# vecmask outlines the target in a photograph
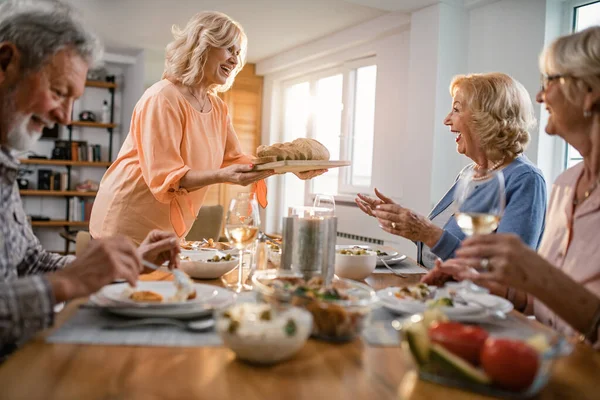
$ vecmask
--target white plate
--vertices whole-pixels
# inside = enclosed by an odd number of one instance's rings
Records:
[[[394,294],[399,288],[397,287],[391,287],[378,291],[377,294],[383,307],[396,314],[410,314],[421,313],[427,309],[427,305],[423,302],[414,300],[405,300],[397,298]],[[487,309],[477,304],[470,303],[466,305],[456,303],[454,307],[439,307],[439,309],[451,319],[455,320],[468,321],[483,319],[489,315]],[[489,310],[496,311],[501,311],[505,313],[512,311],[513,307],[512,303],[505,299],[497,296],[481,293],[476,294],[472,293],[461,293],[461,295],[466,301],[470,296],[483,304],[489,305]]]
[[[211,285],[193,284],[196,294],[194,299],[181,302],[166,301],[176,294],[176,287],[172,281],[138,281],[135,291],[151,291],[160,294],[163,298],[165,302],[138,302],[130,299],[131,288],[128,283],[114,284],[108,285],[102,288],[99,292],[102,296],[116,303],[133,307],[146,308],[170,308],[179,306],[190,307],[188,306],[203,305],[208,303],[217,296],[216,287]]]
[[[408,257],[405,255],[396,255],[398,256],[392,258],[386,259],[388,258],[383,258],[383,259],[388,265],[392,265],[400,262],[406,259]],[[383,263],[379,258],[376,265],[379,267],[385,267]]]
[[[236,298],[236,294],[228,290],[210,285],[203,286],[209,286],[217,292],[216,296],[208,303],[189,307],[172,307],[168,308],[142,307],[130,307],[124,306],[120,303],[116,303],[98,293],[91,296],[90,301],[96,305],[111,313],[122,316],[138,318],[154,317],[159,318],[191,319],[211,315],[214,310],[223,309],[235,303]]]

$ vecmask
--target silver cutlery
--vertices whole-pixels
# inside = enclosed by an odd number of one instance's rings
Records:
[[[395,275],[401,278],[408,278],[408,276],[404,274],[398,272],[388,265],[386,261],[381,257],[378,256],[379,262],[380,260],[382,264]]]
[[[142,264],[146,267],[153,270],[158,270],[163,271],[171,273],[174,277],[175,282],[177,287],[182,287],[186,288],[189,292],[193,291],[192,285],[192,281],[186,273],[178,269],[174,269],[170,270],[168,269],[164,269],[156,265],[145,260],[142,260]]]
[[[490,307],[479,301],[472,298],[468,300],[465,299],[456,292],[454,299],[467,305],[470,304],[475,304],[479,306],[484,309],[487,313],[493,317],[500,320],[507,320],[507,315],[503,312]]]
[[[144,326],[167,325],[173,326],[194,332],[200,332],[208,330],[214,327],[216,321],[212,318],[195,321],[187,322],[179,320],[166,318],[144,318],[133,320],[113,323],[105,325],[101,328],[111,330],[126,329]]]

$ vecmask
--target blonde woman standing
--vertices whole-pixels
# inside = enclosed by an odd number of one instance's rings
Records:
[[[102,179],[91,215],[90,232],[94,238],[123,234],[139,244],[152,229],[159,229],[173,232],[183,238],[190,229],[205,198],[209,184],[230,183],[245,186],[256,182],[255,190],[263,194],[267,193],[264,181],[273,171],[252,172],[251,157],[243,154],[226,105],[216,94],[231,88],[236,75],[242,68],[247,48],[247,38],[241,26],[226,15],[216,12],[201,12],[192,17],[183,30],[173,26],[174,39],[167,47],[163,79],[146,90],[134,109],[129,133],[116,159]],[[307,179],[322,173],[317,171],[297,175],[302,179]]]

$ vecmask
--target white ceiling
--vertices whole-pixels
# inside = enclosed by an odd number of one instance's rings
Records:
[[[439,2],[436,0],[67,0],[80,10],[86,23],[99,34],[108,49],[114,51],[136,51],[143,48],[146,52],[147,75],[150,81],[158,79],[156,75],[161,73],[165,47],[172,39],[170,29],[173,24],[183,26],[193,14],[203,10],[214,10],[224,12],[241,23],[249,37],[248,62],[257,62],[284,51],[354,25],[377,17],[391,11],[403,11],[408,12]]]

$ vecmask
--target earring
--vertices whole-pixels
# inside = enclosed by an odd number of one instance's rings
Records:
[[[589,110],[585,110],[583,113],[584,118],[590,118],[592,114],[593,113]]]

